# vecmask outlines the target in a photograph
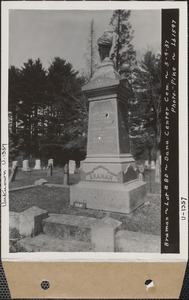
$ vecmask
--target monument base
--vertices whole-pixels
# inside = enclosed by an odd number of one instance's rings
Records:
[[[114,212],[125,213],[130,213],[144,203],[144,198],[146,194],[146,183],[136,180],[128,183],[122,184],[118,183],[114,183],[92,182],[82,181],[78,184],[70,187],[70,204],[74,206],[74,202],[86,203],[86,208],[102,210]]]

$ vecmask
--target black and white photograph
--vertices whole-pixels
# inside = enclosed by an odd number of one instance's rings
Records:
[[[3,105],[6,112],[4,116],[5,142],[2,146],[3,157],[2,166],[7,168],[2,177],[4,184],[2,207],[7,212],[6,239],[7,255],[13,257],[55,252],[60,255],[76,253],[84,254],[107,253],[130,255],[141,257],[146,253],[154,257],[166,254],[181,254],[185,253],[181,246],[181,222],[185,232],[187,225],[187,172],[183,181],[179,175],[181,162],[186,172],[187,158],[183,161],[187,143],[186,130],[186,95],[181,100],[179,95],[186,92],[186,82],[182,81],[183,90],[180,85],[180,65],[179,56],[181,51],[179,29],[180,20],[179,9],[169,9],[137,7],[127,9],[127,3],[102,9],[96,9],[86,4],[87,9],[35,7],[35,2],[32,8],[12,8],[8,10],[7,45],[7,90]],[[180,140],[185,145],[180,152]],[[181,134],[181,120],[185,128]]]

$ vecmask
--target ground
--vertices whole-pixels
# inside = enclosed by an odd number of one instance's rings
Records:
[[[51,213],[74,214],[92,217],[101,218],[107,215],[122,222],[123,229],[157,235],[160,235],[160,218],[161,212],[160,189],[160,184],[154,183],[154,171],[147,171],[145,178],[147,185],[148,194],[143,205],[129,215],[125,214],[104,212],[100,210],[84,209],[74,208],[69,205],[69,187],[60,188],[54,187],[38,186],[34,188],[15,191],[11,191],[9,194],[9,203],[10,211],[20,212],[34,206],[44,209]],[[53,170],[53,177],[47,177],[47,170],[33,170],[30,172],[26,172],[19,170],[14,182],[10,183],[10,189],[33,184],[37,179],[43,178],[52,183],[62,184],[63,180],[63,170],[59,168]],[[80,172],[78,169],[74,175],[70,175],[70,184],[74,184],[80,181]]]

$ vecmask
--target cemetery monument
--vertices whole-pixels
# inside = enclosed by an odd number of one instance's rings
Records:
[[[83,91],[88,98],[89,102],[89,119],[88,130],[87,153],[86,159],[84,160],[81,172],[81,181],[76,185],[70,187],[70,204],[81,203],[85,203],[87,208],[103,210],[124,213],[129,213],[144,203],[144,197],[146,193],[146,183],[138,180],[135,161],[130,152],[130,145],[128,125],[128,117],[127,104],[132,92],[127,80],[122,78],[115,69],[114,62],[118,37],[116,33],[112,31],[106,31],[98,40],[99,51],[101,63],[97,70],[89,82],[83,87]]]

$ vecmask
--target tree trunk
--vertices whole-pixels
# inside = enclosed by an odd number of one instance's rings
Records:
[[[156,156],[156,160],[155,175],[155,182],[160,183],[161,181],[161,169],[160,156],[160,152],[158,149]]]

